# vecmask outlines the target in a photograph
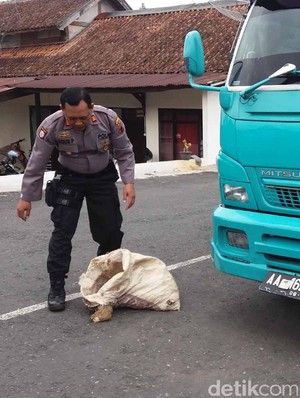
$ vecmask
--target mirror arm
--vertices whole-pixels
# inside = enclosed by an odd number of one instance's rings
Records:
[[[285,74],[286,73],[290,73],[295,74],[299,73],[294,64],[288,63],[275,72],[268,77],[261,81],[256,83],[245,89],[240,92],[240,96],[244,99],[249,99],[254,91],[261,86],[265,84],[271,80],[272,78],[281,76]]]
[[[266,83],[272,79],[272,77],[269,77],[247,88],[240,92],[240,96],[244,98],[249,98],[252,93],[258,88]]]
[[[204,85],[200,85],[195,83],[194,78],[190,73],[189,76],[189,82],[192,88],[208,91],[215,91],[220,92],[221,90],[221,88],[217,87],[213,87]]]

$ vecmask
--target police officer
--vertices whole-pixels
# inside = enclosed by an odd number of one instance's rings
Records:
[[[61,110],[56,112],[45,119],[39,127],[31,155],[23,177],[20,199],[17,206],[17,213],[22,220],[26,221],[30,215],[32,201],[40,200],[42,196],[43,176],[49,159],[55,146],[59,150],[58,166],[55,176],[47,193],[47,204],[54,206],[50,217],[54,224],[54,229],[49,244],[49,250],[47,262],[47,268],[50,278],[50,291],[48,297],[48,308],[52,311],[65,310],[65,279],[68,273],[71,259],[71,241],[76,229],[83,200],[86,199],[90,228],[93,239],[99,244],[97,255],[101,255],[116,249],[120,248],[123,235],[121,230],[122,218],[116,183],[119,177],[110,153],[111,151],[117,160],[123,185],[123,200],[126,204],[126,208],[130,208],[134,203],[135,199],[134,176],[134,154],[123,123],[116,113],[111,110],[98,105],[93,105],[89,94],[84,88],[66,88],[61,95]]]

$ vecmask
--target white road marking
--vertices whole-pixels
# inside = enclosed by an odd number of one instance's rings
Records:
[[[203,256],[189,260],[179,263],[167,266],[167,268],[169,271],[172,270],[194,264],[194,263],[201,262],[205,260],[210,258],[212,256],[208,255],[204,255],[206,256]]]
[[[13,318],[31,313],[42,309],[47,308],[47,301],[34,305],[22,308],[5,314],[0,315],[0,320],[7,320]],[[167,266],[167,268],[169,271],[180,268],[200,262],[204,261],[210,258],[210,255],[206,255],[204,256],[203,256],[192,259],[186,261],[171,265]],[[69,301],[82,297],[80,292],[72,294],[66,296],[66,301]]]
[[[1,315],[0,316],[0,320],[7,320],[18,316],[25,315],[29,313],[37,311],[42,309],[47,308],[47,301],[45,301],[45,302],[19,309],[12,312]],[[66,301],[70,301],[75,299],[81,297],[81,293],[75,293],[66,296]]]

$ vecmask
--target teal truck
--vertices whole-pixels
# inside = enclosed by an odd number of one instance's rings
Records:
[[[233,275],[258,281],[260,290],[293,298],[300,299],[300,69],[300,36],[300,0],[257,0],[252,3],[238,38],[225,85],[221,87],[202,86],[196,83],[195,78],[204,74],[204,56],[201,36],[197,31],[189,32],[186,37],[184,48],[185,69],[188,73],[191,86],[197,89],[219,91],[219,99],[221,108],[220,147],[218,158],[219,186],[221,203],[213,212],[213,235],[211,243],[213,263],[218,270]]]

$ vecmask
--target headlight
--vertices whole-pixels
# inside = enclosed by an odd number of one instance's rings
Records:
[[[224,195],[226,200],[236,201],[245,203],[249,201],[248,195],[246,190],[244,187],[240,186],[233,186],[228,184],[224,184]]]

